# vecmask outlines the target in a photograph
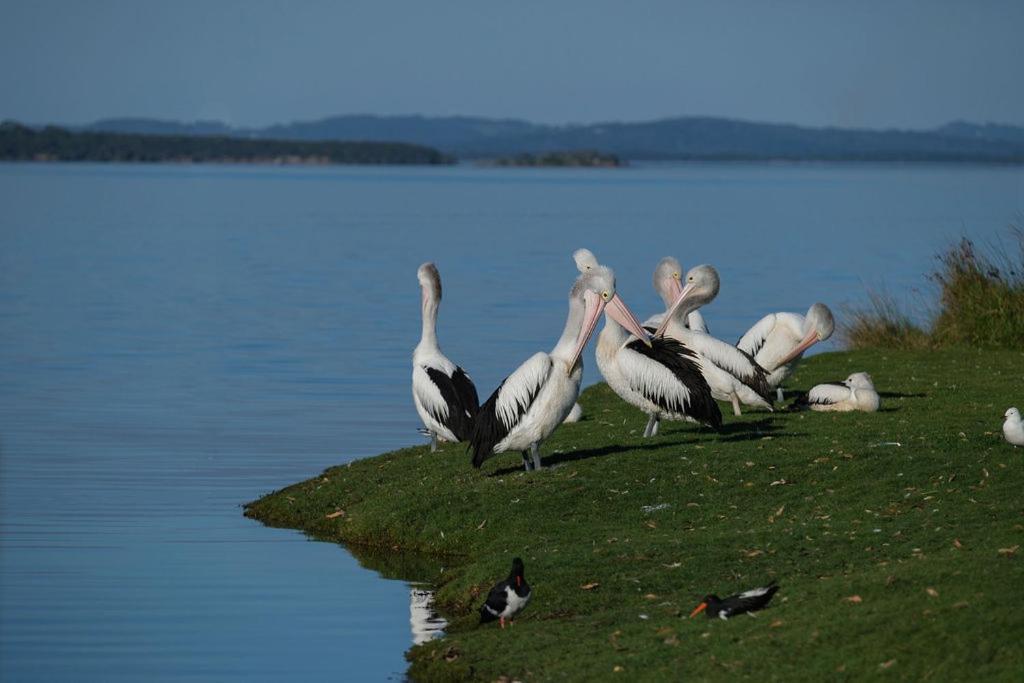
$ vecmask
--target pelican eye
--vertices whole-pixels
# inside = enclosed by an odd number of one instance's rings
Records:
[[[610,296],[609,292],[606,290],[601,293],[602,298],[607,301],[608,299],[609,301]]]
[[[672,276],[675,279],[680,279],[680,273],[676,272],[674,272]]]

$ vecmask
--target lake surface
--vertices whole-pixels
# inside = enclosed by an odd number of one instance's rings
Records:
[[[401,678],[411,640],[409,584],[381,578],[338,546],[310,541],[295,531],[269,529],[242,517],[240,504],[338,463],[422,441],[409,392],[410,356],[419,336],[418,264],[436,260],[444,282],[439,335],[443,350],[471,372],[484,399],[508,371],[537,350],[551,348],[561,331],[574,272],[570,252],[584,245],[617,270],[619,293],[641,318],[660,309],[650,276],[660,256],[675,254],[686,267],[709,261],[722,273],[722,294],[704,311],[714,333],[732,342],[765,312],[864,301],[866,285],[904,294],[922,286],[937,251],[962,234],[995,241],[1024,210],[1024,170],[1015,167],[707,164],[638,166],[615,170],[440,168],[301,168],[0,164],[0,677],[4,680],[365,680]],[[591,347],[586,356],[585,383],[598,381]],[[928,293],[904,297],[920,305]]]

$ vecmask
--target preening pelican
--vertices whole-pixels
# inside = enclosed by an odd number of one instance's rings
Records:
[[[599,336],[596,354],[597,364],[608,385],[625,401],[639,408],[649,416],[643,437],[655,436],[661,419],[686,420],[711,426],[717,429],[721,426],[721,414],[702,372],[702,362],[698,355],[678,341],[667,337],[656,337],[647,341],[645,336],[635,337],[637,333],[609,315]]]
[[[421,289],[422,326],[421,339],[413,354],[412,390],[416,409],[431,438],[431,452],[436,451],[439,440],[455,442],[468,439],[472,433],[474,418],[478,410],[478,396],[472,381],[466,372],[447,358],[439,349],[436,333],[437,314],[442,295],[440,276],[435,264],[428,262],[420,266],[417,273]]]
[[[792,405],[793,409],[807,408],[817,411],[847,412],[852,411],[874,412],[878,410],[881,401],[869,374],[865,372],[858,372],[850,375],[847,379],[837,383],[825,383],[814,386],[807,394],[797,398]]]
[[[538,352],[507,377],[478,411],[470,444],[473,454],[472,463],[476,468],[496,453],[516,450],[521,451],[525,470],[541,468],[540,445],[569,414],[578,396],[582,374],[581,354],[603,311],[621,319],[631,332],[646,338],[646,335],[615,293],[614,275],[609,269],[600,267],[578,276],[569,295],[569,311],[562,335],[550,353]]]
[[[786,312],[772,313],[765,316],[746,332],[737,343],[738,348],[754,357],[757,362],[769,372],[768,380],[771,387],[777,389],[779,401],[783,399],[781,384],[792,372],[805,351],[816,343],[827,340],[833,334],[835,323],[830,309],[822,303],[814,303],[805,316]]]
[[[654,289],[662,299],[667,311],[673,304],[681,289],[680,280],[683,273],[681,265],[675,258],[667,257],[660,261],[655,270],[653,279]],[[685,320],[685,326],[691,330],[710,334],[709,329],[700,311],[695,309],[687,313]],[[661,326],[665,319],[665,311],[653,315],[643,322],[643,326],[657,328]]]
[[[772,409],[772,397],[766,371],[748,354],[725,342],[704,333],[688,329],[682,322],[689,312],[713,300],[719,290],[719,279],[717,271],[709,265],[700,265],[687,272],[685,287],[678,279],[678,262],[669,257],[661,261],[655,272],[655,280],[661,280],[660,286],[673,289],[677,292],[654,336],[668,336],[681,342],[701,357],[701,371],[715,399],[731,402],[735,415],[741,415],[740,404]]]
[[[1015,407],[1010,407],[1004,414],[1005,420],[1003,426],[1003,433],[1006,440],[1015,446],[1024,446],[1024,424],[1019,410]]]

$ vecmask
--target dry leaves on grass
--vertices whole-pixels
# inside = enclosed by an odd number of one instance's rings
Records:
[[[583,590],[587,590],[587,591],[596,589],[600,586],[600,582],[592,582],[590,583],[584,584],[579,587]]]
[[[328,519],[333,519],[344,516],[346,513],[342,510],[339,509],[332,513],[327,514],[326,517]]]
[[[855,594],[842,599],[852,604],[859,604],[863,602],[861,596]]]
[[[939,593],[938,592],[935,588],[931,587],[928,587],[925,589],[927,594],[931,597],[935,598],[939,597]]]
[[[1015,556],[1017,552],[1021,546],[1018,544],[1011,547],[1003,548],[998,549],[998,554],[1002,556],[1009,557]]]

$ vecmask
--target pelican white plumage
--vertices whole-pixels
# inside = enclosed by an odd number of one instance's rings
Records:
[[[467,440],[472,432],[474,418],[479,408],[476,389],[467,373],[442,353],[437,342],[436,325],[438,310],[442,295],[440,276],[435,264],[429,262],[421,265],[417,272],[421,290],[422,331],[420,341],[413,353],[412,392],[416,409],[431,439],[431,452],[436,451],[439,440],[453,442]]]
[[[721,425],[721,414],[702,371],[702,359],[682,343],[670,337],[655,337],[648,341],[627,328],[610,316],[606,316],[606,323],[599,336],[596,352],[597,364],[608,385],[625,401],[639,408],[649,416],[643,437],[656,436],[661,419],[685,420],[711,426],[717,430]]]
[[[807,349],[819,342],[827,340],[832,335],[835,326],[833,314],[825,304],[815,303],[809,309],[805,317],[797,313],[781,312],[768,314],[761,319],[744,334],[737,343],[738,348],[754,357],[757,362],[769,372],[768,381],[772,388],[777,389],[779,401],[783,399],[782,383],[794,370],[796,363]]]
[[[610,270],[598,267],[577,277],[569,296],[569,311],[562,335],[550,353],[538,352],[507,377],[488,399],[477,414],[470,445],[473,453],[472,464],[477,467],[497,453],[516,450],[522,453],[525,470],[541,468],[540,445],[569,414],[578,396],[582,377],[581,354],[602,313],[606,311],[633,333],[646,338],[644,331],[616,294],[614,275]]]
[[[1006,440],[1015,446],[1024,446],[1024,422],[1019,411],[1016,407],[1011,407],[1004,414],[1005,420],[1003,424],[1003,433]]]
[[[795,409],[806,408],[816,411],[845,412],[855,411],[870,412],[877,411],[880,405],[880,399],[869,374],[864,371],[852,374],[841,382],[816,384],[806,395],[798,397],[791,406]]]
[[[680,283],[683,272],[681,264],[674,257],[666,257],[660,261],[655,270],[653,278],[654,289],[663,300],[666,310],[672,307],[682,287]],[[685,317],[685,326],[691,330],[711,334],[704,318],[699,310],[695,309],[688,312]],[[657,328],[661,326],[665,319],[666,312],[660,312],[653,315],[643,322],[643,326]]]
[[[708,334],[689,329],[683,323],[689,312],[713,300],[719,291],[720,283],[717,271],[709,265],[696,266],[687,272],[685,287],[678,278],[678,261],[669,257],[660,262],[655,271],[655,280],[660,281],[658,287],[671,288],[677,292],[654,336],[667,336],[679,341],[700,356],[702,373],[716,399],[731,402],[735,416],[741,414],[740,404],[756,406],[772,410],[772,397],[765,370],[752,357],[733,346]]]

